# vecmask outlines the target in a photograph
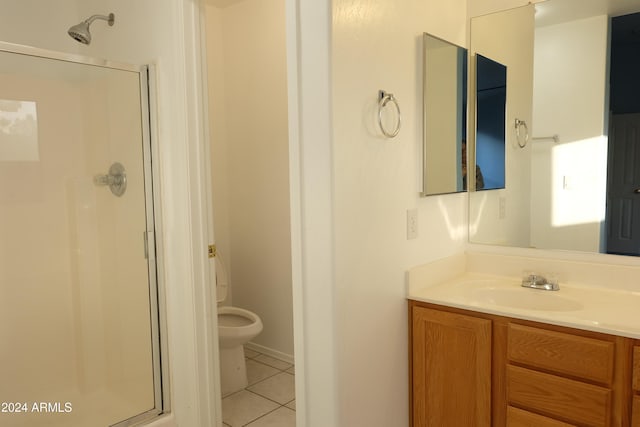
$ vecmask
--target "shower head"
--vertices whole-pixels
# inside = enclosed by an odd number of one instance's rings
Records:
[[[82,22],[69,28],[68,33],[72,38],[81,43],[89,45],[91,41],[91,35],[89,29],[89,27],[94,20],[99,19],[107,21],[109,26],[113,26],[115,18],[114,14],[110,13],[108,16],[102,15],[94,15]]]

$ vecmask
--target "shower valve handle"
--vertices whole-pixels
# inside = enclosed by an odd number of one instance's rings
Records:
[[[108,186],[113,194],[119,197],[125,193],[127,185],[126,171],[123,165],[115,161],[110,168],[108,174],[101,174],[95,175],[93,180],[95,185],[100,186]]]

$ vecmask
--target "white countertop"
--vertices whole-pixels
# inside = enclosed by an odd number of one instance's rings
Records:
[[[466,255],[462,254],[417,268],[409,273],[409,283],[407,295],[409,299],[419,301],[504,316],[640,339],[640,292],[626,286],[619,289],[610,286],[606,287],[560,282],[560,291],[546,291],[521,287],[521,277],[473,272],[466,269],[467,259]]]

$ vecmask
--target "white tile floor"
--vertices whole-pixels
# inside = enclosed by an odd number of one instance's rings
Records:
[[[295,370],[294,365],[245,348],[245,354],[247,366],[247,374],[249,385],[243,390],[223,398],[222,402],[223,422],[224,426],[233,427],[295,427],[295,392],[294,381]]]

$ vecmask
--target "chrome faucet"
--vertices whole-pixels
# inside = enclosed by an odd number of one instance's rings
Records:
[[[558,291],[560,288],[557,279],[553,279],[549,280],[543,276],[533,273],[526,276],[528,277],[523,278],[521,286],[529,288],[545,290],[550,291]]]

